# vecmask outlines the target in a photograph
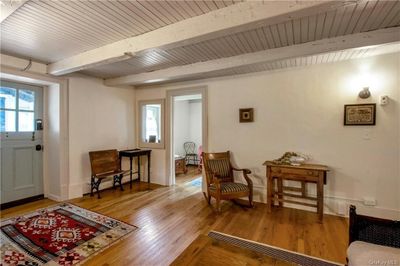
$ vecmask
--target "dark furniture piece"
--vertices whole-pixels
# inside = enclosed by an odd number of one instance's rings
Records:
[[[123,170],[122,171],[117,149],[110,150],[94,151],[89,152],[89,154],[91,165],[91,196],[94,196],[93,191],[97,189],[97,195],[100,200],[100,194],[99,187],[103,179],[113,177],[113,188],[118,183],[120,187],[121,191],[123,191],[122,180],[123,176],[131,171],[127,170]]]
[[[184,157],[176,157],[175,160],[175,174],[186,174],[188,170],[187,169],[185,159]]]
[[[143,156],[147,156],[147,161],[148,183],[150,183],[150,177],[151,157],[151,150],[147,149],[131,149],[127,150],[121,150],[119,153],[119,157],[121,162],[122,157],[128,157],[130,161],[130,188],[132,188],[132,180],[133,182],[132,176],[134,173],[138,173],[138,177],[136,180],[140,181],[140,177],[141,173],[140,168],[140,157]],[[137,157],[137,171],[138,172],[133,172],[132,162],[134,157]]]
[[[362,241],[370,243],[379,245],[392,247],[396,248],[400,248],[400,221],[389,220],[385,219],[366,216],[357,214],[355,205],[351,205],[349,212],[349,244],[355,241]]]
[[[267,185],[267,198],[268,212],[271,212],[271,208],[274,206],[276,201],[278,202],[280,207],[282,207],[284,202],[312,207],[316,207],[320,223],[323,219],[323,187],[326,182],[326,177],[329,170],[327,166],[312,164],[306,164],[298,166],[279,164],[270,161],[266,161],[263,165],[266,165]],[[306,187],[306,183],[315,183],[317,186],[317,197],[311,197],[307,195]],[[299,181],[301,185],[301,188],[283,186],[283,180]],[[289,198],[300,198],[314,201],[315,203],[307,203],[286,199]],[[277,182],[277,192],[275,189],[275,179]],[[292,192],[297,192],[301,194],[295,194]]]
[[[197,165],[198,163],[198,155],[196,152],[196,144],[193,142],[185,142],[184,144],[185,156],[186,164],[189,165]]]
[[[215,197],[217,211],[220,212],[220,200],[231,200],[243,197],[248,197],[249,201],[249,207],[253,207],[253,184],[251,180],[248,176],[252,172],[248,169],[239,169],[232,167],[230,160],[230,151],[225,152],[213,153],[202,153],[204,168],[206,174],[207,192],[206,198],[209,205],[211,202],[211,197]],[[238,171],[242,172],[247,184],[238,183],[234,182],[234,178],[233,171]]]

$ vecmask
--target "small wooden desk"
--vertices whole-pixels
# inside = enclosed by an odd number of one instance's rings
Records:
[[[276,200],[281,207],[284,202],[295,204],[298,204],[310,207],[316,207],[320,222],[322,222],[323,216],[323,187],[326,182],[326,177],[329,170],[327,166],[323,165],[309,164],[305,164],[300,166],[284,165],[276,164],[270,161],[266,161],[263,165],[265,165],[267,170],[266,172],[267,180],[267,199],[268,211],[269,213]],[[317,197],[311,197],[307,195],[306,187],[306,183],[315,183],[317,186]],[[283,180],[301,181],[301,188],[283,186]],[[283,197],[296,198],[300,198],[315,201],[317,204],[306,203],[298,201],[286,199]],[[277,180],[277,192],[275,188],[274,180]],[[292,193],[288,193],[284,191],[291,191]],[[295,194],[292,192],[298,192]]]
[[[151,150],[147,149],[132,149],[128,150],[125,150],[119,151],[119,156],[121,164],[122,162],[122,157],[128,157],[130,160],[130,188],[132,188],[132,177],[133,173],[132,162],[134,157],[137,157],[137,161],[138,171],[134,173],[138,173],[138,177],[139,178],[135,179],[140,181],[140,174],[141,176],[140,167],[140,157],[143,156],[147,156],[147,161],[148,161],[147,165],[148,177],[148,183],[150,183],[150,170],[151,154]]]

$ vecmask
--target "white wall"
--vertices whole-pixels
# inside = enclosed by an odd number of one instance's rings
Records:
[[[202,145],[202,105],[201,100],[191,100],[193,101],[189,101],[189,127],[190,141],[194,142],[196,145],[196,154],[200,145]]]
[[[180,100],[174,102],[174,154],[183,156],[185,155],[185,151],[183,146],[185,142],[190,141],[190,117],[189,100]]]
[[[134,127],[134,90],[131,88],[121,88],[109,87],[103,86],[103,80],[81,75],[69,76],[69,129],[70,147],[69,151],[70,155],[70,186],[75,193],[71,197],[78,197],[89,191],[89,185],[91,172],[88,152],[93,150],[112,149],[120,149],[135,148]],[[130,169],[125,158],[123,168]],[[110,184],[100,186],[103,188]]]
[[[258,200],[265,201],[265,170],[262,165],[263,161],[277,158],[287,151],[297,151],[312,155],[312,162],[328,165],[331,169],[325,189],[326,212],[337,212],[339,202],[358,204],[361,212],[383,216],[400,218],[400,174],[399,135],[400,125],[399,102],[400,98],[399,77],[399,54],[390,54],[374,57],[288,70],[259,73],[161,86],[140,88],[136,89],[136,100],[164,98],[167,90],[203,85],[208,86],[209,151],[231,150],[236,164],[241,167],[246,167],[252,170]],[[377,126],[343,126],[343,104],[377,102],[379,95],[389,95],[391,104],[383,107],[377,104]],[[255,107],[255,123],[238,123],[238,110],[243,107]],[[165,183],[165,163],[152,170],[157,173],[154,178],[155,182]],[[373,96],[365,101],[357,98],[358,91],[365,85],[369,86]],[[362,207],[361,201],[365,196],[377,199],[377,206],[373,208]],[[165,161],[165,150],[158,150],[153,154],[154,160]]]
[[[202,132],[201,125],[202,121],[201,116],[201,100],[179,100],[174,102],[174,150],[176,155],[185,156],[184,143],[190,141],[196,143],[196,148],[195,152],[197,153],[197,150],[202,141]]]

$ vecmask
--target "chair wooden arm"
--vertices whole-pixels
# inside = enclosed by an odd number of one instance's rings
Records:
[[[236,168],[232,167],[232,170],[236,171],[240,171],[243,172],[243,175],[248,185],[249,189],[252,189],[253,185],[253,183],[251,179],[249,178],[248,174],[251,174],[251,170],[245,168],[243,169]]]

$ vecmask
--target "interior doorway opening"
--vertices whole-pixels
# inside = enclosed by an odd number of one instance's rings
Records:
[[[170,90],[167,91],[166,106],[166,166],[166,185],[173,185],[181,179],[183,183],[191,182],[197,187],[201,187],[204,192],[205,190],[204,174],[201,167],[202,161],[200,155],[202,151],[207,153],[208,147],[208,135],[207,112],[207,86],[194,87]],[[180,167],[186,167],[186,174],[181,174]],[[186,105],[186,108],[180,109],[179,105]],[[184,126],[186,129],[181,131],[179,128]],[[194,155],[187,156],[187,152]],[[185,130],[190,133],[183,134]],[[186,151],[184,146],[188,146]],[[190,179],[185,182],[185,178]],[[190,104],[192,109],[190,112]],[[180,159],[181,164],[178,165]],[[196,178],[189,177],[191,175]]]
[[[202,164],[201,154],[203,150],[202,139],[202,94],[190,94],[186,95],[173,96],[173,106],[173,147],[175,175],[175,181],[172,183],[183,184],[197,179],[196,183],[201,182]]]

